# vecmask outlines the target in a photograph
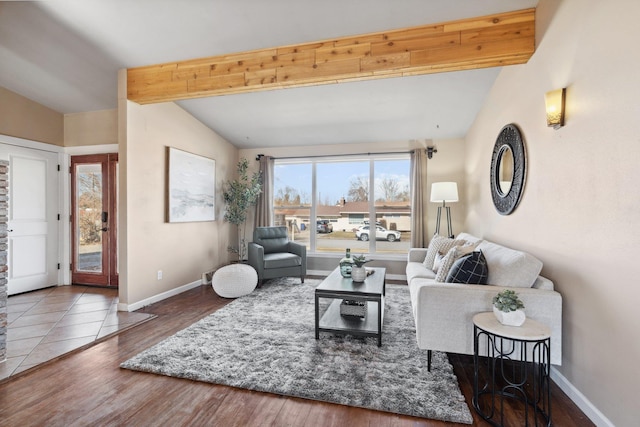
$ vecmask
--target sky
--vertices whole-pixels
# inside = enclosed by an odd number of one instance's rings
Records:
[[[336,203],[342,197],[347,198],[351,180],[360,176],[369,177],[369,160],[359,161],[350,161],[317,162],[317,188],[320,202]],[[278,190],[288,186],[295,188],[301,193],[303,202],[311,202],[312,168],[312,163],[292,164],[275,164],[274,195],[278,195]],[[409,175],[410,163],[409,158],[401,160],[375,160],[374,165],[375,181],[387,177],[395,179],[399,184],[400,190],[409,189],[410,179]],[[375,198],[381,197],[377,192]]]

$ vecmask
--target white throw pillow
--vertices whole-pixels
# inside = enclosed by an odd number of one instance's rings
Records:
[[[452,247],[462,245],[466,242],[462,240],[457,240],[451,239],[447,237],[436,235],[431,241],[429,245],[425,259],[423,265],[428,269],[433,270],[435,260],[437,253],[446,254]]]
[[[440,253],[437,253],[435,258],[433,267],[432,271],[435,273],[437,273],[439,269],[441,264],[444,257],[444,255]]]
[[[484,240],[478,247],[483,253],[488,265],[489,275],[487,283],[493,285],[512,287],[521,287],[528,288],[532,286],[535,282],[542,269],[543,263],[539,260],[528,253],[516,250]]]

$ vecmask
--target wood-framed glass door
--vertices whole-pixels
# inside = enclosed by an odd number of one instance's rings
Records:
[[[96,285],[118,287],[117,237],[118,154],[97,154],[97,155],[71,156],[72,232],[72,284]]]

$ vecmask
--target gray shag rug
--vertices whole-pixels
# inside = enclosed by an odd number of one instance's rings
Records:
[[[377,338],[344,336],[321,332],[319,341],[315,339],[314,306],[314,289],[321,281],[308,279],[302,286],[298,279],[284,279],[269,281],[249,295],[237,299],[219,310],[121,364],[122,368],[242,388],[432,419],[471,424],[473,420],[445,352],[433,352],[432,371],[427,372],[427,352],[417,347],[408,287],[403,285],[387,285],[383,328],[382,347],[377,347]]]

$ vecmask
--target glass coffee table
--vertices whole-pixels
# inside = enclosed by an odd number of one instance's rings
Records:
[[[384,313],[385,279],[386,268],[371,267],[366,269],[373,271],[363,282],[353,282],[351,278],[343,278],[338,267],[315,289],[315,336],[318,340],[320,332],[327,332],[339,334],[346,334],[377,337],[379,347],[382,343],[382,328]],[[367,305],[364,317],[353,315],[341,315],[341,305],[344,300],[357,304],[362,303]],[[320,299],[332,299],[324,313],[320,313]]]

